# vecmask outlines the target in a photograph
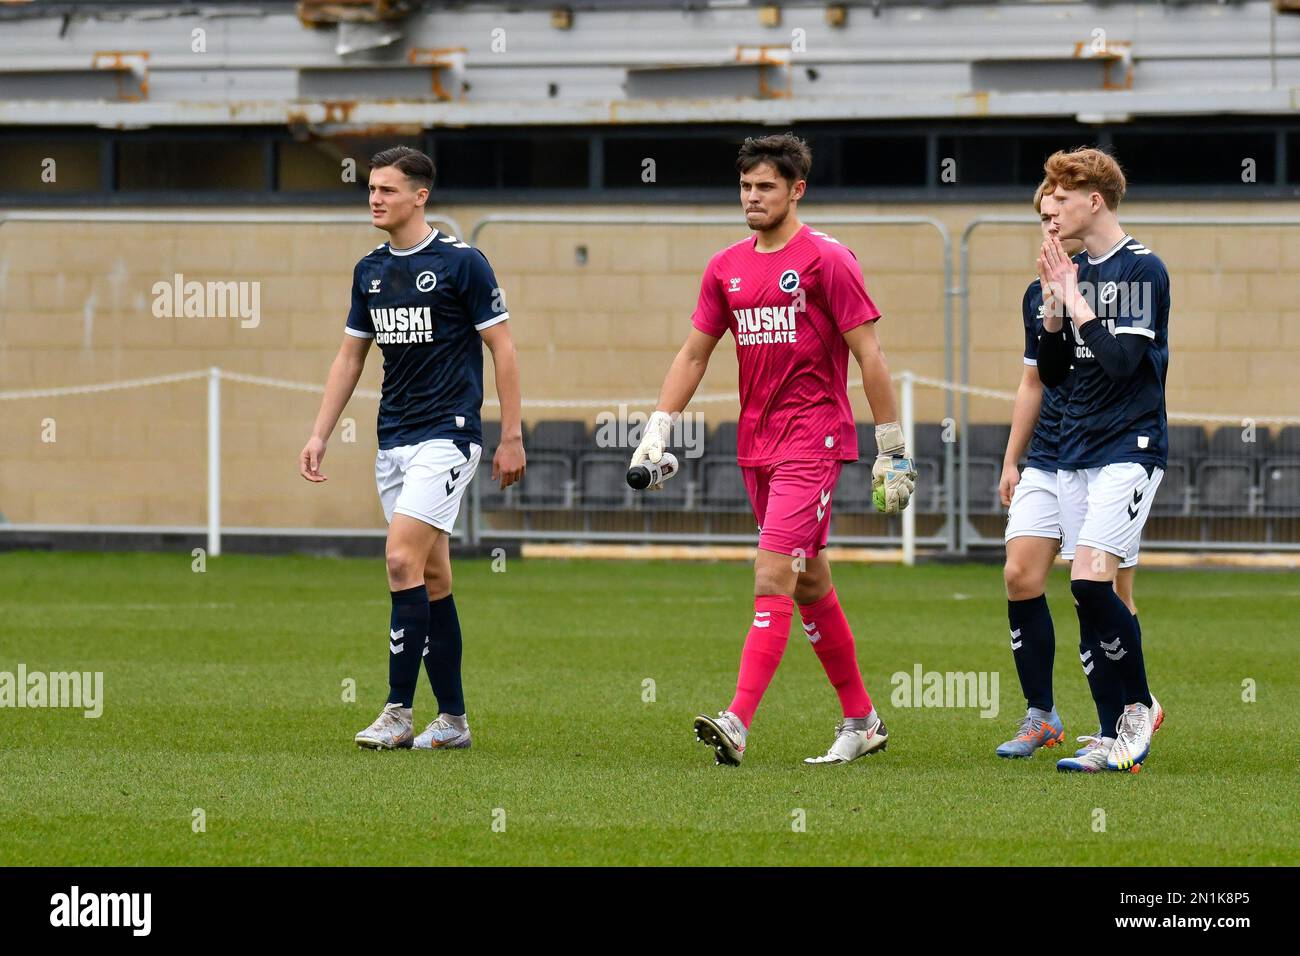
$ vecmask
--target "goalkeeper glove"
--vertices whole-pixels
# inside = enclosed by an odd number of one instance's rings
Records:
[[[915,486],[917,474],[913,460],[907,456],[901,426],[897,423],[877,425],[875,430],[878,454],[872,470],[872,500],[877,511],[887,514],[897,514],[906,508]]]
[[[644,427],[641,440],[632,457],[629,467],[635,467],[646,462],[657,464],[661,461],[673,427],[673,415],[657,409],[650,417]],[[649,486],[647,490],[656,491],[662,490],[663,486],[660,482]]]

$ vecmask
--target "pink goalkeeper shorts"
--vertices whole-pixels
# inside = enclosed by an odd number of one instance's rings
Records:
[[[784,461],[767,465],[740,468],[760,532],[759,549],[809,558],[814,557],[827,545],[831,516],[831,498],[842,467],[842,461],[806,459]]]

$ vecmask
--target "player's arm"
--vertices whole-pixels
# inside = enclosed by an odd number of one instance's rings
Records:
[[[1003,470],[999,487],[1001,501],[1004,506],[1009,506],[1016,486],[1020,479],[1018,464],[1025,454],[1040,413],[1043,391],[1043,385],[1036,365],[1025,364],[1023,368],[1022,378],[1014,402],[1010,434],[1003,464]]]
[[[522,441],[521,396],[520,375],[516,351],[507,321],[485,328],[480,334],[493,357],[496,387],[501,411],[501,439],[493,457],[491,478],[503,489],[522,479],[526,468],[526,458]]]
[[[326,448],[327,442],[344,408],[350,399],[364,369],[366,358],[372,342],[371,338],[345,334],[338,352],[330,367],[320,408],[312,429],[312,434],[300,455],[300,474],[309,481],[320,482],[328,480],[319,470]]]
[[[702,379],[715,346],[728,327],[729,311],[715,269],[719,258],[716,254],[703,271],[696,307],[691,317],[692,329],[673,361],[663,382],[656,408],[643,427],[641,439],[631,458],[630,467],[635,467],[648,461],[657,464],[661,459],[675,420],[692,398]],[[658,483],[650,486],[650,490],[659,490],[662,486]]]
[[[674,422],[689,403],[701,382],[719,338],[693,327],[673,360],[663,382],[655,410],[645,424],[640,442],[634,452],[630,464],[633,468],[645,462],[659,463],[668,442]]]
[[[917,476],[914,463],[908,455],[898,414],[891,376],[875,328],[875,321],[868,321],[853,327],[842,333],[862,372],[863,388],[875,422],[875,434],[878,452],[872,471],[873,502],[878,511],[888,514],[898,513],[906,508],[914,489]]]

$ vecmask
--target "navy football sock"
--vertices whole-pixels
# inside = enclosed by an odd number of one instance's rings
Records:
[[[1133,613],[1132,618],[1138,652],[1142,656],[1141,665],[1141,686],[1138,691],[1144,696],[1134,699],[1146,702],[1149,707],[1153,699],[1150,693],[1146,678],[1144,652],[1142,646],[1142,634],[1140,622],[1137,615]]]
[[[462,637],[456,608],[452,594],[441,599],[428,602],[429,622],[429,634],[424,658],[426,671],[439,706],[439,712],[461,717],[466,713],[461,678]]]
[[[1011,631],[1011,646],[1021,686],[1028,705],[1049,712],[1053,707],[1052,676],[1055,644],[1053,623],[1045,595],[1040,595],[1028,600],[1008,600],[1008,614]]]
[[[1096,706],[1102,736],[1114,737],[1117,721],[1122,714],[1124,703],[1121,683],[1110,673],[1114,664],[1104,655],[1095,632],[1080,607],[1075,605],[1080,627],[1079,651],[1081,664]]]
[[[1140,702],[1149,707],[1151,702],[1147,685],[1139,631],[1135,617],[1107,582],[1076,580],[1070,585],[1083,614],[1096,632],[1100,648],[1118,677],[1125,704]]]
[[[421,656],[428,637],[429,621],[426,587],[421,585],[390,593],[392,604],[389,641],[390,659],[390,689],[388,703],[397,703],[406,708],[411,707],[418,679]]]

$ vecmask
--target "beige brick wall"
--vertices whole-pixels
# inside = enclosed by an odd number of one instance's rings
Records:
[[[384,237],[366,226],[6,223],[0,230],[0,390],[83,384],[220,366],[232,371],[321,384],[341,337],[352,264]],[[633,399],[653,396],[688,325],[702,266],[713,251],[746,234],[739,218],[736,226],[634,228],[493,224],[480,238],[506,292],[528,398]],[[204,519],[206,460],[206,384],[193,382],[92,395],[0,402],[0,513],[15,523],[201,524]],[[1136,227],[1131,230],[1166,261],[1173,278],[1171,410],[1256,415],[1293,415],[1300,411],[1300,307],[1300,229]],[[310,487],[296,474],[296,458],[318,406],[318,395],[226,382],[223,387],[224,519],[234,526],[375,527],[381,523],[372,480],[375,401],[356,398],[344,413],[355,422],[355,442],[335,434],[325,463],[326,485]],[[901,226],[835,226],[826,230],[854,249],[885,320],[879,327],[891,367],[937,378],[944,374],[942,249],[934,230]],[[1033,271],[1036,231],[1030,227],[982,226],[971,240],[971,381],[1013,392],[1021,374],[1019,302]],[[188,280],[260,282],[261,324],[243,329],[236,318],[154,318],[152,286],[179,272]],[[816,226],[818,213],[936,215],[955,236],[978,214],[1028,212],[1012,206],[809,206],[803,216]],[[734,393],[736,368],[732,344],[723,340],[700,392]],[[1202,206],[1203,215],[1298,215],[1299,204]],[[999,400],[971,399],[973,420],[1006,421],[1011,406]],[[916,395],[922,420],[943,417],[943,393],[922,387]],[[1192,214],[1184,204],[1131,204],[1129,216]],[[447,208],[467,228],[496,207]],[[735,403],[700,405],[710,423],[735,417]],[[380,360],[373,354],[361,386],[379,388]],[[729,213],[723,207],[672,208],[671,212]],[[54,420],[56,442],[41,441],[46,419]],[[579,414],[530,410],[528,420]],[[860,418],[870,418],[859,391],[854,401]],[[587,263],[578,265],[577,246],[586,245]]]

